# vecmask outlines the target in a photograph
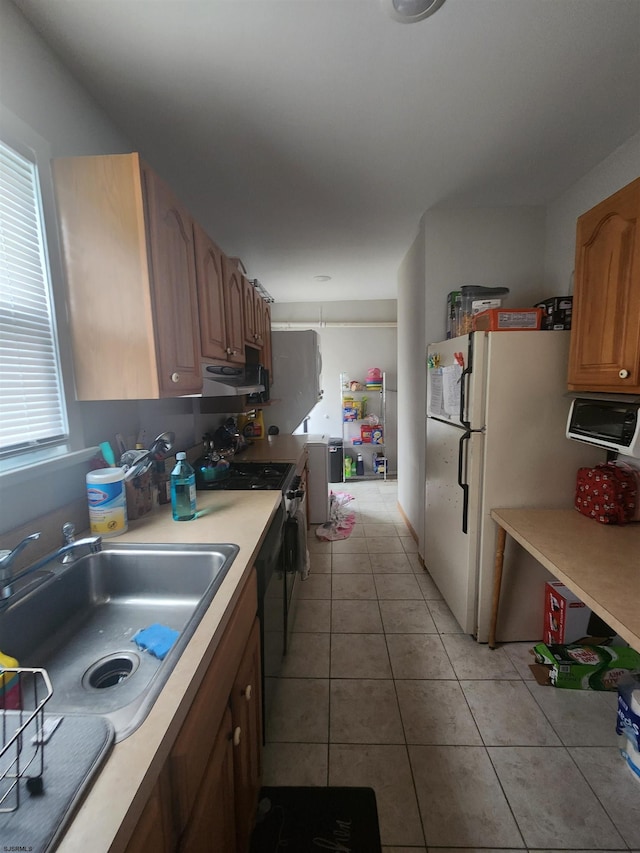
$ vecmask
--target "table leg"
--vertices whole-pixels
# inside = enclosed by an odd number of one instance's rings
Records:
[[[492,606],[491,620],[490,623],[488,645],[493,650],[496,646],[496,633],[503,567],[504,554],[506,539],[506,531],[502,526],[498,525],[496,544]]]

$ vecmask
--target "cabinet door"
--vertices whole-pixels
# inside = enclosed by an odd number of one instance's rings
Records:
[[[171,853],[175,848],[175,844],[171,816],[170,791],[166,771],[163,771],[142,813],[126,848],[126,853]]]
[[[163,181],[149,167],[143,166],[143,179],[147,217],[148,251],[152,274],[152,293],[159,382],[161,396],[175,396],[202,392],[202,387],[193,228],[191,218]],[[118,308],[126,312],[126,304]]]
[[[251,346],[257,346],[256,318],[255,303],[255,289],[252,282],[244,276],[242,280],[243,284],[244,337],[245,343]]]
[[[67,284],[67,305],[74,356],[76,395],[78,400],[120,400],[156,399],[160,397],[147,247],[147,238],[140,163],[137,154],[63,158],[52,162]]]
[[[263,307],[264,301],[256,288],[253,288],[254,318],[254,336],[255,346],[261,349],[263,348],[264,338],[264,316]]]
[[[271,330],[271,309],[270,304],[264,300],[261,300],[262,322],[262,345],[261,364],[268,370],[272,382],[272,372],[273,368],[272,361]]]
[[[200,226],[194,223],[194,231],[200,332],[201,352],[205,358],[226,359],[227,340],[224,295],[224,283],[222,265],[222,253]]]
[[[232,742],[232,729],[231,714],[227,708],[220,727],[216,736],[205,774],[202,780],[189,822],[179,841],[178,850],[182,853],[237,853],[234,799],[234,756]]]
[[[231,696],[231,708],[233,728],[235,794],[236,824],[238,853],[246,853],[249,847],[251,832],[254,824],[262,773],[261,764],[261,751],[262,741],[260,644],[259,623],[256,618],[234,684]]]
[[[226,357],[228,361],[241,364],[245,363],[244,345],[245,339],[243,306],[244,308],[244,289],[242,275],[236,266],[227,258],[223,256],[224,292],[227,339]]]
[[[640,180],[639,178],[580,217],[577,226],[574,302],[568,385],[569,389],[634,393],[640,392]]]

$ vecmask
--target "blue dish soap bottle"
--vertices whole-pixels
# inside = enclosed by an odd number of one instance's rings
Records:
[[[186,453],[180,451],[176,456],[176,465],[171,474],[171,499],[173,519],[177,521],[187,521],[196,517],[196,495],[195,472],[186,460]]]

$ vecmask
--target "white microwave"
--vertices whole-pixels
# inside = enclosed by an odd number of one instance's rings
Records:
[[[567,423],[566,437],[582,441],[633,457],[640,458],[640,397],[594,397],[577,397],[572,400]]]

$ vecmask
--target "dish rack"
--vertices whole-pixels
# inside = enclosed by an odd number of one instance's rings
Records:
[[[26,779],[27,791],[34,794],[43,792],[44,746],[46,739],[44,731],[44,707],[54,692],[47,673],[44,669],[20,667],[16,668],[2,667],[0,675],[0,813],[13,812],[20,807],[20,779]]]

